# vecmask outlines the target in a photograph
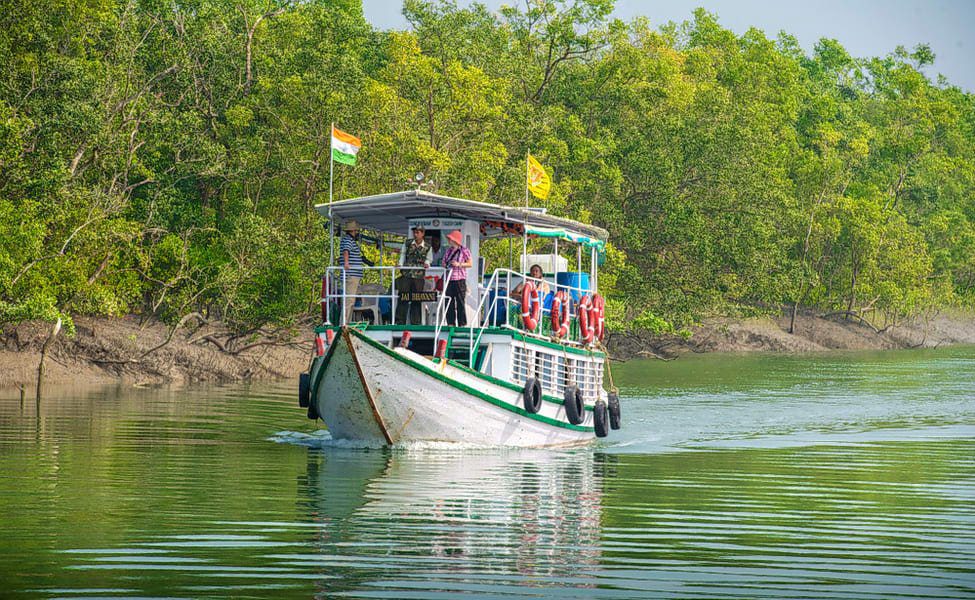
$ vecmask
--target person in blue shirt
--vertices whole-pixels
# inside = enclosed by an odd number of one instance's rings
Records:
[[[364,263],[360,246],[358,242],[360,230],[360,226],[356,220],[351,219],[342,226],[344,233],[341,238],[340,245],[340,254],[341,264],[345,271],[344,275],[345,310],[343,324],[348,324],[351,320],[353,310],[360,281],[364,273]]]

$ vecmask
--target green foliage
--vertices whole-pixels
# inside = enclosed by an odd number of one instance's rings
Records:
[[[836,40],[821,40],[808,56],[788,34],[771,41],[755,29],[738,36],[701,9],[688,21],[654,30],[645,19],[611,21],[612,0],[536,0],[493,13],[480,4],[408,0],[403,9],[413,31],[376,32],[364,20],[360,2],[214,2],[18,1],[0,16],[0,324],[81,314],[149,313],[170,322],[200,309],[242,331],[293,321],[313,308],[314,281],[321,273],[327,245],[314,205],[328,199],[329,126],[333,121],[365,140],[358,167],[336,169],[337,198],[399,189],[418,171],[441,193],[516,205],[523,203],[524,154],[529,149],[556,173],[548,211],[608,228],[612,237],[600,279],[611,329],[678,333],[703,316],[770,310],[786,304],[812,305],[824,310],[878,311],[892,320],[935,306],[975,301],[975,97],[920,72],[936,58],[926,44],[867,59],[852,57]],[[507,264],[507,246],[486,244],[492,260]]]

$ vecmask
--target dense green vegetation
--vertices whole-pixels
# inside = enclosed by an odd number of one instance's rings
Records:
[[[519,205],[523,198],[524,158],[527,147],[555,172],[550,211],[606,227],[614,237],[603,278],[613,322],[660,329],[715,313],[799,305],[893,320],[933,307],[975,301],[975,98],[944,81],[931,82],[920,70],[935,60],[926,45],[867,60],[852,57],[835,41],[823,40],[807,55],[788,34],[772,40],[756,29],[739,36],[721,27],[716,16],[698,10],[686,24],[611,21],[612,0],[539,0],[495,14],[482,7],[406,0],[410,32],[372,30],[355,0],[286,2],[278,0],[12,0],[0,19],[0,324],[84,314],[150,314],[171,322],[200,309],[241,330],[290,321],[310,312],[327,242],[321,221],[310,207],[327,199],[330,121],[364,139],[358,167],[336,169],[337,197],[402,189],[413,174],[423,170],[442,193]]]

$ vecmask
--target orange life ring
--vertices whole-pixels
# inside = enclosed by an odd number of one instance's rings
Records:
[[[591,322],[592,312],[592,300],[589,295],[585,295],[580,300],[577,306],[580,333],[582,342],[587,344],[591,342],[593,338],[595,330],[594,323]]]
[[[539,300],[537,291],[534,285],[531,281],[525,281],[522,290],[521,307],[523,324],[528,331],[534,331],[538,325],[541,311],[541,303]]]
[[[597,293],[593,295],[592,303],[592,307],[590,311],[590,318],[594,331],[594,336],[596,339],[603,340],[605,335],[605,302],[602,296]]]
[[[554,336],[559,338],[564,337],[568,334],[570,321],[569,298],[564,290],[558,290],[554,295],[551,307],[551,329]],[[563,303],[565,307],[563,312],[562,308]]]

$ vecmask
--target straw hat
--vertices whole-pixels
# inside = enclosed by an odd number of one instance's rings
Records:
[[[462,235],[460,230],[454,230],[446,236],[449,241],[453,241],[458,245],[462,245]]]
[[[343,226],[343,231],[357,231],[361,230],[359,223],[355,219],[347,220]]]

